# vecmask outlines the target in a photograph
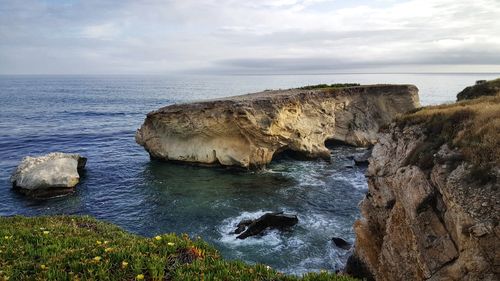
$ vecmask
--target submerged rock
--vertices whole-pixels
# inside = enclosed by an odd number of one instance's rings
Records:
[[[28,156],[23,159],[11,176],[11,180],[13,187],[18,189],[24,193],[36,197],[47,197],[59,195],[72,192],[75,186],[79,183],[80,177],[79,173],[85,166],[86,162],[86,158],[82,157],[78,154],[70,154],[58,152],[54,152],[43,156],[35,157]]]
[[[398,114],[412,110],[419,106],[418,99],[418,89],[411,85],[372,85],[341,88],[303,89],[277,90],[194,103],[171,105],[149,113],[140,129],[136,132],[136,142],[144,147],[152,158],[208,165],[237,166],[247,168],[259,168],[269,163],[274,156],[284,151],[291,151],[305,158],[321,158],[330,159],[330,152],[325,146],[325,141],[332,139],[356,146],[368,146],[374,143],[380,127],[387,124]]]
[[[241,222],[237,225],[237,229],[235,230],[235,234],[242,233],[236,237],[239,239],[244,239],[251,236],[257,235],[269,228],[282,229],[291,227],[298,223],[298,219],[296,215],[283,214],[283,211],[278,213],[267,213],[257,219],[253,220],[245,220]]]
[[[333,237],[332,240],[333,244],[339,248],[346,250],[349,250],[351,247],[351,243],[350,243],[343,239],[338,237]]]

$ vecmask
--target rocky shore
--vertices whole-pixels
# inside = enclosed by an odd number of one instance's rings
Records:
[[[369,146],[375,142],[379,128],[387,124],[397,115],[419,107],[418,89],[411,85],[371,85],[339,88],[334,87],[269,91],[215,100],[184,104],[171,105],[149,113],[141,128],[136,132],[136,142],[144,147],[152,157],[157,159],[207,165],[217,165],[256,168],[266,165],[280,152],[290,151],[303,158],[329,158],[329,151],[325,146],[325,140],[335,140],[358,146]]]
[[[424,108],[399,118],[381,134],[374,148],[367,173],[369,192],[360,205],[363,217],[354,224],[356,239],[354,254],[349,260],[346,269],[348,273],[371,280],[500,280],[500,228],[499,224],[500,208],[499,178],[500,172],[500,95],[483,97],[479,91],[474,93],[469,89],[469,96],[478,99],[464,100],[455,104]],[[485,84],[479,88],[489,86]]]

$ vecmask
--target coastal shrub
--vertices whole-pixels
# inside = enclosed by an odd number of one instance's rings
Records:
[[[338,276],[325,272],[308,274],[302,277],[287,276],[264,265],[248,265],[239,261],[227,261],[221,258],[219,253],[212,247],[200,239],[191,240],[187,235],[164,234],[149,238],[139,236],[128,233],[116,226],[85,216],[48,216],[28,218],[17,216],[15,217],[0,217],[0,280],[321,280],[355,280],[345,276]]]
[[[477,81],[475,85],[467,87],[459,93],[457,95],[457,101],[469,99],[474,99],[483,96],[492,96],[496,95],[500,93],[500,78],[488,81],[483,80]]]
[[[356,83],[336,83],[334,84],[324,84],[310,85],[298,88],[298,89],[307,90],[321,89],[336,88],[352,87],[356,86],[360,86],[360,84]]]
[[[407,164],[413,164],[425,169],[432,167],[433,163],[433,156],[444,143],[448,144],[450,148],[459,150],[465,160],[472,164],[471,177],[482,180],[494,180],[491,168],[499,166],[500,158],[500,95],[486,96],[471,100],[466,100],[452,104],[426,107],[411,113],[396,118],[396,126],[402,128],[407,126],[418,125],[423,127],[427,138],[408,158]]]

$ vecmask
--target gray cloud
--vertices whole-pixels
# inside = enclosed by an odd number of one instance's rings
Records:
[[[318,72],[410,70],[415,69],[432,71],[443,65],[453,71],[465,71],[500,70],[500,23],[497,19],[500,12],[500,3],[496,0],[406,0],[396,1],[378,0],[374,1],[280,0],[258,0],[247,2],[233,0],[181,1],[146,0],[142,1],[53,0],[39,1],[35,0],[19,1],[0,0],[0,73],[71,73],[167,73],[171,72],[210,73],[259,73]]]

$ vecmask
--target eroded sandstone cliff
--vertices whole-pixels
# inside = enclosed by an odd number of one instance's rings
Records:
[[[202,164],[248,167],[260,167],[270,162],[274,155],[285,150],[291,150],[309,158],[329,158],[329,152],[325,145],[326,140],[333,139],[360,146],[366,146],[374,143],[379,128],[392,120],[397,114],[406,112],[418,107],[418,89],[411,85],[373,85],[356,87],[316,89],[310,90],[298,89],[271,91],[195,103],[171,105],[149,113],[143,125],[136,133],[136,141],[146,149],[153,158]]]
[[[355,223],[356,243],[354,253],[347,263],[346,271],[356,276],[379,280],[500,280],[500,194],[498,179],[500,175],[500,95],[452,104],[426,108],[400,118],[381,134],[378,142],[374,147],[367,174],[369,192],[361,204],[362,218]]]

